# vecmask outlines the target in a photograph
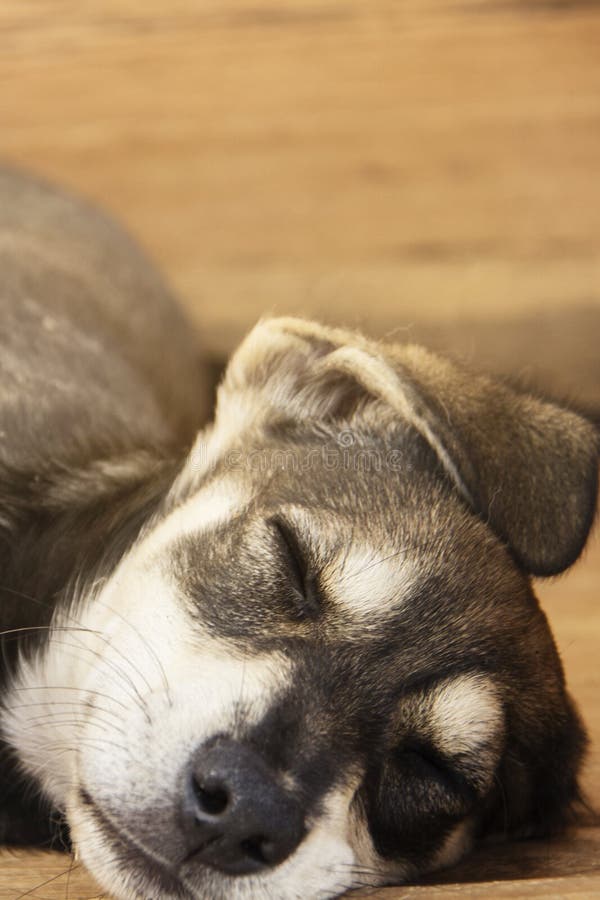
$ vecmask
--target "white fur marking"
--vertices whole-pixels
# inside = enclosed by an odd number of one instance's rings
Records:
[[[241,511],[248,499],[237,482],[229,479],[218,479],[210,483],[181,505],[175,508],[145,539],[133,552],[156,553],[185,535],[205,532],[211,528],[233,518],[235,514]]]
[[[364,547],[353,549],[346,556],[324,571],[323,578],[326,587],[343,610],[351,613],[353,620],[366,629],[377,626],[386,615],[398,610],[409,594],[417,579],[416,566],[406,555],[390,549]]]
[[[458,824],[449,834],[444,844],[435,856],[428,871],[433,871],[453,865],[461,859],[470,849],[473,843],[472,828],[472,824],[469,819]]]
[[[465,675],[444,683],[435,689],[432,700],[431,725],[436,743],[441,751],[450,755],[470,754],[482,748],[491,741],[496,742],[498,734],[502,730],[503,720],[502,709],[495,689],[487,677],[479,675]]]

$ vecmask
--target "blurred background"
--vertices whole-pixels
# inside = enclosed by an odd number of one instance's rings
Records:
[[[76,188],[119,215],[167,271],[212,354],[223,358],[261,314],[297,313],[448,348],[482,366],[513,371],[590,402],[598,400],[600,375],[600,5],[592,0],[205,0],[106,0],[102,3],[67,0],[2,0],[0,7],[0,156]]]

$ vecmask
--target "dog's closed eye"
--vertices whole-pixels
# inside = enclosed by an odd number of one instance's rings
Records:
[[[394,750],[393,757],[395,767],[404,775],[425,781],[433,782],[450,793],[458,795],[468,801],[474,800],[476,792],[463,773],[459,771],[440,751],[428,742],[415,737],[405,740]]]
[[[306,549],[302,544],[297,534],[292,526],[280,516],[273,516],[268,520],[268,524],[276,536],[278,552],[282,555],[290,583],[294,616],[301,620],[318,618],[322,609],[322,598],[319,585],[318,576],[312,564]]]
[[[415,854],[433,854],[441,848],[438,839],[433,839],[433,823],[442,823],[447,835],[471,814],[476,807],[478,797],[476,787],[471,781],[466,769],[463,771],[432,742],[418,734],[409,734],[388,752],[379,765],[368,772],[363,786],[363,799],[376,849],[384,857],[393,857],[401,847],[410,847]]]

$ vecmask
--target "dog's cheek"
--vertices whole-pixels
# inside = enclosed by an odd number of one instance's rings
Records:
[[[434,871],[452,866],[462,859],[470,850],[474,844],[473,829],[473,819],[469,818],[456,826],[446,838],[444,843],[432,860],[426,871]]]
[[[390,884],[399,884],[410,880],[418,875],[418,869],[410,860],[399,857],[392,860],[382,857],[376,850],[369,826],[368,820],[361,795],[357,793],[354,798],[349,812],[348,825],[348,841],[353,850],[356,861],[356,869],[363,872],[362,879],[363,886],[374,887]]]
[[[106,839],[93,821],[91,816],[79,799],[77,792],[73,791],[67,800],[67,812],[74,855],[77,863],[84,865],[107,894],[117,900],[135,900],[139,895],[127,881],[131,881],[131,874],[127,877],[121,873],[121,866]]]

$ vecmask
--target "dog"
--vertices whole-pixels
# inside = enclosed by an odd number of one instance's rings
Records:
[[[379,343],[353,332],[291,317],[261,321],[233,354],[218,390],[214,420],[205,424],[206,390],[196,344],[160,276],[121,229],[82,201],[13,170],[0,175],[1,340],[0,545],[2,648],[0,838],[5,843],[70,846],[111,897],[156,900],[330,898],[359,887],[398,883],[456,862],[479,840],[550,834],[567,824],[579,800],[578,773],[586,745],[585,729],[570,697],[550,628],[532,590],[531,577],[562,573],[578,558],[592,525],[596,501],[599,439],[595,425],[577,412],[461,366],[418,346]]]

